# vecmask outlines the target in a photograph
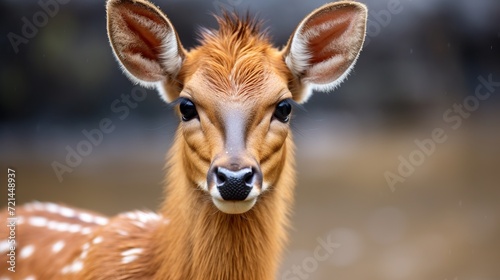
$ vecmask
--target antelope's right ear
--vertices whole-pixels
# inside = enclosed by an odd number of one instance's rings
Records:
[[[341,1],[324,5],[307,16],[299,25],[290,39],[285,49],[284,56],[285,63],[297,79],[305,88],[300,92],[294,94],[294,101],[301,103],[306,102],[314,89],[324,91],[333,89],[343,81],[353,67],[362,47],[365,38],[367,15],[366,5],[351,1]]]
[[[107,22],[108,36],[114,53],[124,72],[132,81],[149,88],[156,88],[164,100],[169,102],[175,99],[178,93],[167,90],[175,79],[181,67],[185,57],[185,51],[180,43],[178,36],[170,21],[156,6],[144,0],[109,0],[106,5],[107,11]]]

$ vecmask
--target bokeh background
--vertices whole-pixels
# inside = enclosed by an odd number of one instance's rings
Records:
[[[500,1],[494,0],[365,0],[370,10],[367,42],[353,73],[345,83],[332,94],[315,94],[302,110],[295,110],[293,122],[297,151],[299,177],[290,240],[278,279],[348,279],[399,280],[406,279],[499,280],[500,273],[500,86],[490,86],[491,96],[470,106],[478,107],[468,112],[456,129],[442,116],[455,105],[471,102],[482,77],[500,83]],[[16,168],[18,180],[16,197],[19,204],[35,200],[58,202],[99,211],[111,215],[132,209],[156,209],[162,198],[164,156],[171,143],[177,121],[172,110],[152,91],[122,120],[110,107],[122,94],[129,95],[135,87],[122,74],[113,58],[106,36],[104,1],[60,0],[57,12],[44,18],[38,1],[2,0],[0,4],[0,152],[1,206],[6,206],[6,168]],[[283,45],[300,20],[325,1],[155,0],[176,26],[185,47],[193,47],[199,26],[215,27],[216,23],[210,13],[219,13],[222,7],[240,11],[249,10],[264,20],[276,45]],[[53,161],[64,163],[68,146],[73,148],[86,137],[81,132],[97,128],[103,118],[111,119],[116,128],[75,167],[59,181],[52,167]],[[410,176],[402,178],[393,187],[386,179],[387,171],[398,175],[398,166],[419,148],[414,141],[428,139],[436,127],[444,130],[446,141],[436,144],[434,151],[420,161]],[[314,260],[314,251],[321,243],[319,239],[335,241],[339,245],[325,261]],[[12,34],[23,36],[23,25],[34,20],[40,25],[16,49],[11,42]],[[283,277],[296,265],[306,274],[298,275]]]

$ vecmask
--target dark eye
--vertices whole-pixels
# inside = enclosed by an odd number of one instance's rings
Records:
[[[280,121],[284,123],[288,122],[290,117],[291,110],[292,108],[288,100],[284,100],[280,102],[279,102],[276,107],[273,116]]]
[[[182,120],[184,121],[188,121],[198,116],[198,114],[195,106],[193,102],[188,99],[183,99],[180,103],[180,111],[182,115]]]

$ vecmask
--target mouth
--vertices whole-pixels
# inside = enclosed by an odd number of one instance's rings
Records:
[[[228,214],[242,214],[250,210],[254,207],[261,192],[259,191],[257,187],[252,188],[246,199],[242,200],[227,200],[222,197],[220,192],[217,187],[212,187],[209,192],[210,197],[211,196],[213,204],[222,212]]]
[[[212,200],[215,206],[222,212],[223,212],[227,214],[242,214],[252,209],[256,202],[257,201],[257,197],[256,197],[242,201],[232,201],[222,200],[218,198],[212,196]]]
[[[208,184],[206,182],[202,182],[198,185],[200,189],[208,194],[212,199],[213,204],[222,212],[228,214],[242,214],[249,211],[254,207],[261,192],[260,192],[255,189],[252,190],[246,199],[242,201],[230,200],[224,200],[217,189],[218,188],[208,188]],[[267,189],[267,185],[265,183],[263,186],[263,190]]]

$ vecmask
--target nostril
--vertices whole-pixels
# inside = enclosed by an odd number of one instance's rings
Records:
[[[225,182],[226,178],[223,174],[218,174],[218,179],[221,183]]]
[[[245,174],[244,177],[245,184],[249,187],[252,187],[254,182],[254,172],[252,167],[252,170]]]
[[[227,179],[226,175],[222,172],[221,172],[220,168],[217,168],[216,177],[216,184],[220,186],[221,185],[225,184],[225,183]]]

